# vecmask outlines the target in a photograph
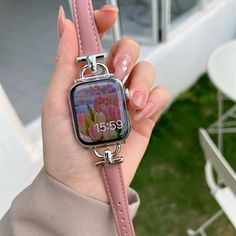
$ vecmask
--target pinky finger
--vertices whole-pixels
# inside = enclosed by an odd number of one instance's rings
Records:
[[[153,89],[150,94],[147,102],[144,108],[136,113],[134,117],[135,120],[138,121],[142,119],[146,119],[148,118],[152,119],[154,123],[155,123],[160,115],[160,114],[167,106],[170,100],[170,95],[168,91],[165,87],[161,86],[158,86]]]

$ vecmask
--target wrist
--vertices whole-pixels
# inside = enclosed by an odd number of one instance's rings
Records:
[[[101,174],[96,171],[94,171],[98,173],[91,175],[89,172],[90,176],[86,175],[80,173],[80,175],[74,176],[69,176],[66,174],[59,173],[48,169],[49,168],[45,167],[46,172],[53,178],[57,181],[65,185],[73,191],[87,196],[98,200],[103,202],[108,203],[108,199],[107,197],[105,188],[101,177],[100,175]]]
[[[90,181],[84,182],[83,183],[79,181],[70,181],[63,183],[66,185],[71,189],[74,191],[87,196],[98,200],[103,202],[108,203],[108,199],[106,193],[103,182],[102,181],[100,177],[99,180]]]

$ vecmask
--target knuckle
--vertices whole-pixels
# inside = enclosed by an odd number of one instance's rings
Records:
[[[141,61],[139,62],[140,66],[145,67],[151,71],[155,72],[156,70],[155,66],[151,63],[148,61],[142,60],[144,61]]]
[[[120,41],[120,43],[124,43],[135,44],[133,45],[139,46],[139,44],[137,43],[138,42],[133,39],[129,37],[125,37],[127,38],[122,38]]]
[[[60,55],[58,51],[57,52],[55,57],[54,66],[53,70],[56,71],[58,67],[58,65],[60,61]]]
[[[110,52],[113,57],[115,57],[118,52],[121,51],[122,51],[123,48],[128,49],[129,49],[129,52],[126,53],[129,53],[134,52],[132,53],[133,55],[135,51],[135,56],[136,54],[139,55],[140,53],[140,45],[134,40],[130,38],[124,38],[117,41],[112,44],[111,50]]]
[[[129,42],[130,46],[134,49],[132,50],[136,50],[138,53],[139,55],[140,51],[140,45],[138,44],[139,43],[131,39],[127,39],[127,45]]]
[[[121,45],[126,44],[127,46],[128,44],[130,48],[140,51],[140,47],[139,43],[131,38],[124,38],[120,40],[119,43]]]
[[[150,76],[150,79],[154,80],[156,76],[157,72],[155,66],[151,63],[148,61],[143,60],[142,62],[141,60],[138,64],[142,70],[143,70],[149,73],[150,74],[149,78]]]
[[[163,98],[164,101],[167,105],[171,100],[171,95],[167,88],[165,86],[161,85],[160,87],[159,85],[159,90],[161,91]]]

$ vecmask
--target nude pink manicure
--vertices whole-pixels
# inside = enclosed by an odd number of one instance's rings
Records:
[[[130,56],[126,53],[122,53],[118,55],[114,58],[113,64],[115,68],[115,74],[117,78],[121,80],[125,78],[128,74],[130,70],[131,60]]]
[[[59,38],[61,38],[62,35],[64,30],[65,14],[64,10],[62,6],[60,6],[58,16],[57,26],[57,30]]]
[[[132,101],[134,104],[134,105],[140,109],[141,109],[145,106],[146,100],[146,96],[144,92],[139,90],[136,90],[133,95],[132,97]]]
[[[148,101],[144,109],[141,111],[135,114],[134,119],[134,120],[138,121],[142,119],[142,118],[146,118],[150,116],[154,110],[155,104],[153,101]]]

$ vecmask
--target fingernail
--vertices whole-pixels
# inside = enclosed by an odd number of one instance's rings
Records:
[[[129,55],[125,53],[123,53],[114,58],[113,64],[115,68],[115,74],[117,78],[121,80],[126,76],[128,75],[129,70],[131,62],[131,59]]]
[[[115,12],[119,12],[119,9],[117,7],[110,5],[105,5],[103,6],[98,10],[102,11]]]
[[[135,91],[132,97],[132,101],[134,104],[136,106],[141,109],[145,106],[146,98],[146,96],[144,92],[140,91]]]
[[[57,26],[57,30],[59,38],[61,38],[62,35],[64,30],[64,29],[65,13],[63,8],[64,7],[60,6],[58,16]]]
[[[146,118],[150,116],[152,113],[155,106],[154,102],[150,101],[148,101],[145,107],[142,111],[136,113],[134,117],[134,120],[137,121],[141,120],[142,118]]]

